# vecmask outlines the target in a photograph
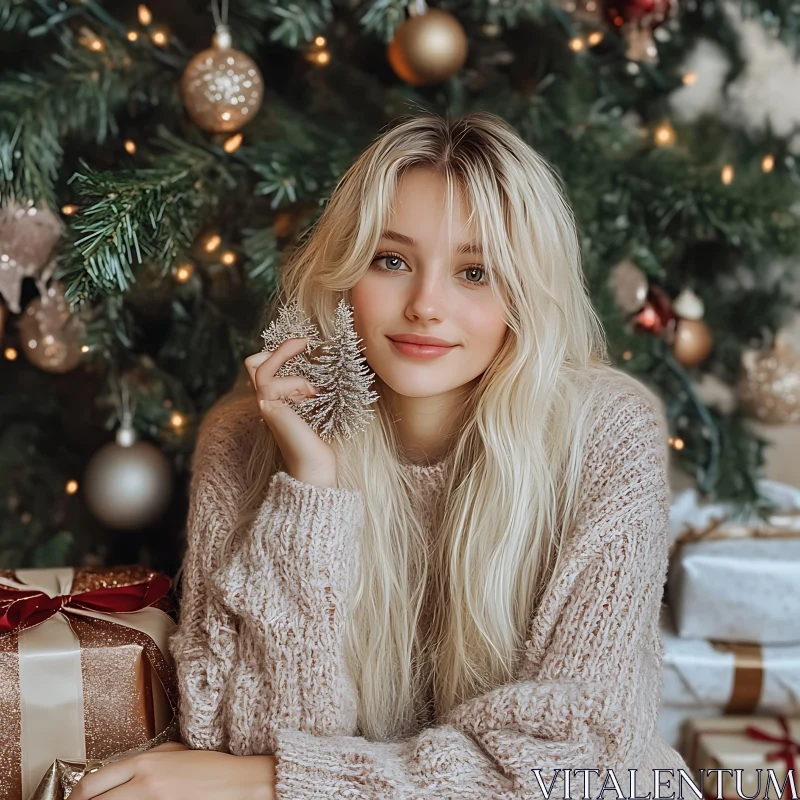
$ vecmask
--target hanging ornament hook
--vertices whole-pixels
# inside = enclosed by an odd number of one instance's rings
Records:
[[[120,426],[116,433],[116,443],[126,448],[132,446],[137,439],[136,431],[133,425],[133,420],[136,402],[132,402],[129,384],[127,376],[118,377],[115,369],[112,375],[112,381],[115,385],[114,401]]]
[[[221,0],[221,8],[218,0],[212,0],[211,5],[211,10],[214,18],[215,28],[214,45],[220,49],[230,49],[232,45],[232,41],[230,31],[228,24],[228,15],[229,9],[228,4],[228,0]]]

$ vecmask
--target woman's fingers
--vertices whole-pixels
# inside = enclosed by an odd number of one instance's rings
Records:
[[[269,379],[273,378],[282,365],[292,357],[306,349],[307,339],[303,338],[286,339],[275,351],[263,351],[252,355],[245,359],[245,364],[249,372],[255,388],[258,389],[259,383],[264,383]]]
[[[131,780],[135,775],[134,758],[126,758],[109,764],[83,776],[70,794],[70,800],[90,800],[114,788]]]

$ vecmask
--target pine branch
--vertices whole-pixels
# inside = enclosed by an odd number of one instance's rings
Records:
[[[71,218],[73,245],[59,274],[67,282],[66,297],[82,302],[104,294],[127,290],[135,280],[133,266],[146,260],[157,261],[167,273],[173,262],[186,254],[200,227],[204,214],[215,205],[224,182],[230,187],[235,180],[225,173],[215,154],[178,139],[162,128],[159,142],[168,152],[154,160],[153,166],[134,170],[94,171],[83,161],[84,172],[73,175],[81,211]]]

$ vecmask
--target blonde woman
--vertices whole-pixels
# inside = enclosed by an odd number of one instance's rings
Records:
[[[180,625],[171,642],[180,681],[183,745],[177,744],[102,769],[81,781],[72,800],[170,797],[298,800],[495,799],[578,796],[595,795],[610,774],[631,794],[646,795],[686,764],[655,730],[661,682],[659,610],[667,564],[668,497],[665,420],[652,392],[608,364],[603,334],[586,292],[574,221],[556,180],[545,162],[499,118],[481,111],[453,121],[428,113],[401,120],[375,140],[344,175],[310,236],[293,254],[282,275],[282,303],[295,300],[328,339],[339,298],[347,300],[379,395],[372,423],[354,439],[323,442],[292,408],[292,403],[315,390],[302,378],[274,376],[279,367],[306,345],[298,338],[247,359],[248,392],[218,405],[206,416],[195,454]]]

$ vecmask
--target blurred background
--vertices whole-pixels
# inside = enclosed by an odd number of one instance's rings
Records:
[[[198,424],[209,407],[242,377],[242,360],[257,350],[282,262],[313,225],[341,174],[387,123],[426,109],[455,116],[481,109],[501,115],[558,169],[578,218],[588,283],[607,332],[613,363],[652,386],[664,400],[669,422],[673,549],[663,633],[666,646],[663,732],[674,745],[689,713],[797,713],[800,708],[800,610],[796,607],[800,516],[800,174],[800,7],[795,0],[466,0],[428,4],[421,0],[329,0],[135,3],[86,0],[0,0],[0,569],[139,564],[174,575],[183,558],[189,469]]]

